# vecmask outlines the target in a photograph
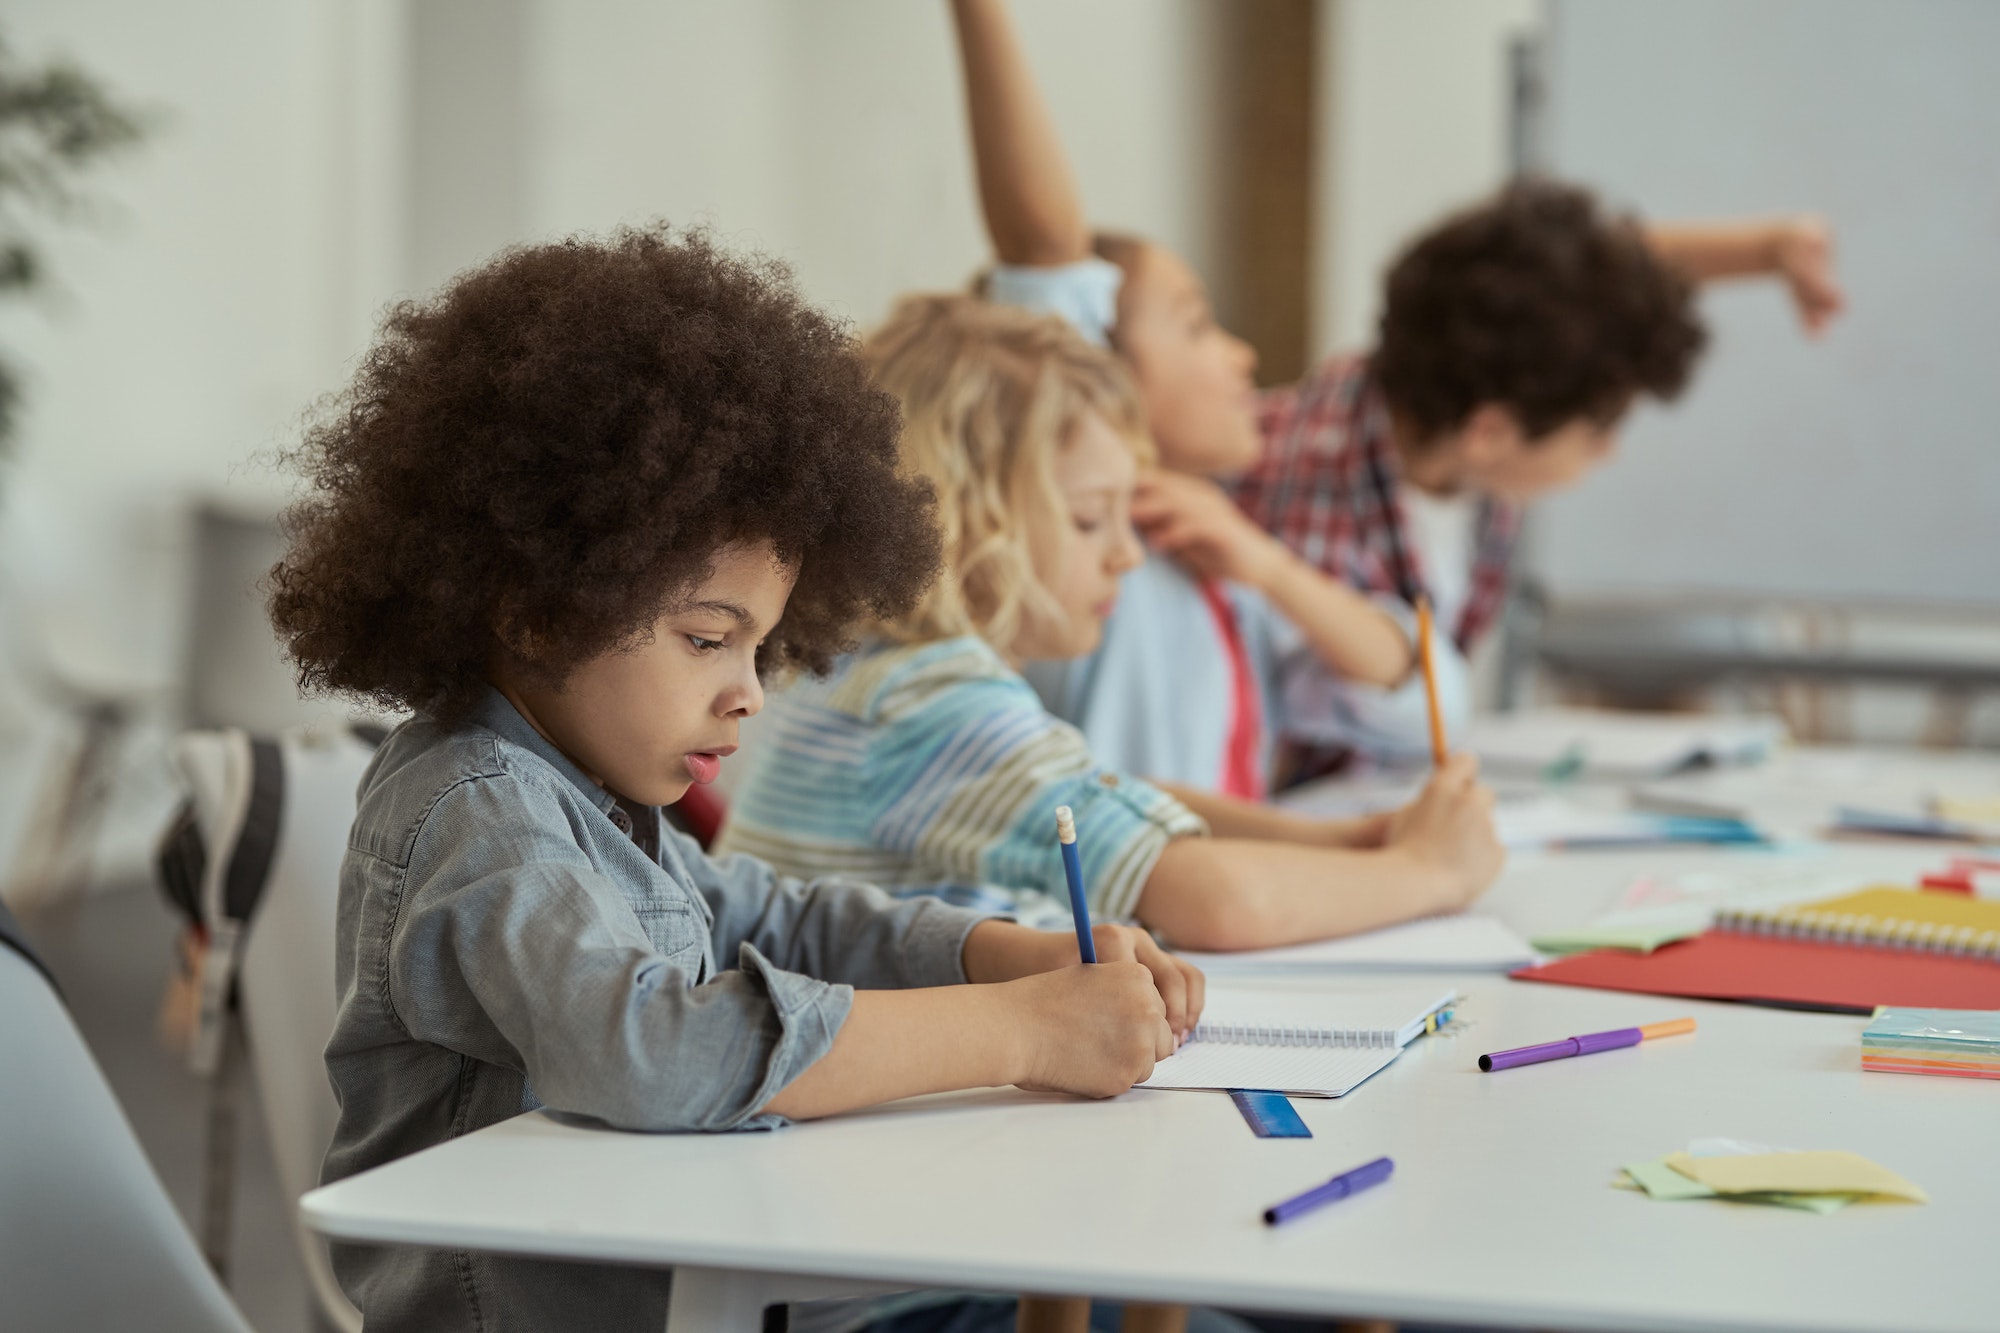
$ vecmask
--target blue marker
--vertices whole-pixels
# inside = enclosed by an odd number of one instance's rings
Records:
[[[1389,1179],[1394,1169],[1392,1160],[1385,1156],[1335,1177],[1321,1185],[1266,1209],[1262,1217],[1267,1225],[1276,1225],[1319,1207],[1339,1200]]]
[[[1076,842],[1076,833],[1072,809],[1064,804],[1056,809],[1057,829],[1081,960],[1085,963],[1096,963],[1089,911],[1085,895],[1081,864]]]

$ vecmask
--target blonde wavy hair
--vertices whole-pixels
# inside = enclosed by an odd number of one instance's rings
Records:
[[[1125,367],[1111,352],[1091,345],[1059,317],[1030,313],[958,293],[906,297],[864,344],[864,355],[879,385],[899,400],[904,415],[899,458],[904,474],[928,480],[936,490],[945,572],[907,616],[879,627],[884,637],[914,643],[973,633],[1005,652],[1031,615],[1057,613],[1033,560],[1037,536],[1066,520],[1052,465],[1085,414],[1094,413],[1129,442],[1143,465],[1155,458],[1140,399]]]

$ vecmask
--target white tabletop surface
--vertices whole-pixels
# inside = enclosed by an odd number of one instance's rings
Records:
[[[1243,1308],[1573,1329],[1994,1330],[2000,1323],[1990,1265],[2000,1220],[2000,1082],[1861,1073],[1857,1019],[1530,984],[1484,975],[1457,978],[1465,997],[1454,1033],[1417,1041],[1395,1064],[1344,1100],[1296,1099],[1312,1140],[1256,1140],[1222,1095],[1138,1090],[1103,1104],[999,1090],[921,1099],[770,1134],[648,1137],[525,1116],[306,1195],[307,1223],[331,1236],[708,1268],[1179,1301]],[[1633,894],[1771,880],[1909,875],[1946,857],[1943,846],[1855,845],[1772,851],[1698,850],[1547,853],[1516,858],[1483,906],[1525,933],[1578,924]],[[1711,1201],[1659,1202],[1610,1186],[1620,1164],[1656,1158],[1706,1136],[1861,1152],[1928,1189],[1929,1205],[1860,1204],[1831,1215]],[[1601,1055],[1483,1076],[1478,1053],[1684,1014],[1699,1017],[1698,1034]],[[1390,1183],[1273,1231],[1260,1223],[1262,1207],[1383,1153],[1398,1167]],[[1952,771],[1993,783],[2000,766]]]

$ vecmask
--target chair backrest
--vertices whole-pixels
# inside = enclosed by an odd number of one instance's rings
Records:
[[[249,1327],[208,1269],[74,1025],[46,979],[19,953],[0,947],[0,1190],[0,1324],[17,1333],[68,1333],[72,1330],[142,1328],[163,1333],[250,1333]]]
[[[310,737],[293,734],[277,742],[276,825],[265,875],[243,938],[235,978],[247,1049],[280,1186],[292,1201],[315,1186],[339,1111],[322,1058],[335,1021],[335,926],[339,872],[355,811],[358,782],[373,754],[373,747],[344,730]],[[205,832],[230,827],[241,833],[249,818],[232,821],[224,809],[263,806],[258,793],[239,791],[236,781],[256,766],[228,754],[248,755],[248,740],[239,732],[195,732],[180,738],[175,759],[196,798]],[[295,1236],[319,1312],[337,1330],[359,1330],[361,1320],[333,1277],[324,1240],[307,1229],[294,1213]],[[210,855],[222,854],[211,841]]]
[[[357,786],[374,750],[344,732],[315,743],[281,742],[286,782],[280,831],[265,891],[243,946],[239,994],[248,1049],[280,1184],[292,1201],[315,1186],[339,1113],[323,1059],[335,1020],[335,920],[340,867],[355,813]],[[319,1308],[337,1328],[359,1331],[361,1320],[333,1278],[324,1240],[306,1229],[294,1210],[293,1223]]]

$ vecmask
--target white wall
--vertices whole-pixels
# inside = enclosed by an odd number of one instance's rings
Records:
[[[5,33],[26,55],[72,55],[125,97],[164,112],[152,141],[98,177],[109,207],[104,225],[55,233],[49,249],[63,292],[41,308],[0,311],[0,339],[31,376],[20,452],[5,474],[0,546],[28,599],[54,618],[64,653],[108,670],[170,684],[183,646],[183,509],[190,496],[226,491],[260,503],[283,482],[252,460],[289,437],[308,403],[339,384],[384,303],[416,286],[427,287],[506,242],[662,217],[711,222],[730,243],[766,249],[794,263],[809,293],[858,321],[876,320],[899,290],[960,284],[984,258],[965,156],[956,74],[942,6],[881,0],[830,7],[794,0],[668,6],[636,0],[525,0],[486,6],[450,0],[240,0],[170,7],[125,0],[15,0]],[[1206,10],[1197,0],[1162,6],[1127,0],[1078,11],[1052,0],[1020,6],[1027,42],[1073,144],[1098,217],[1155,232],[1204,261],[1210,244],[1201,154],[1184,150],[1202,119],[1197,70]],[[520,59],[511,105],[492,65]],[[414,46],[428,67],[405,69]]]
[[[111,0],[16,0],[6,15],[6,36],[26,57],[69,55],[130,101],[159,114],[148,143],[92,177],[103,204],[97,224],[51,232],[47,248],[58,289],[49,300],[0,312],[0,342],[27,374],[27,403],[15,457],[0,476],[0,548],[18,600],[34,610],[36,631],[76,671],[169,687],[183,647],[185,503],[196,494],[262,495],[278,484],[251,459],[282,438],[309,400],[335,382],[397,266],[372,249],[395,233],[393,189],[367,169],[394,60],[369,47],[394,46],[381,5],[318,0],[237,0],[200,6],[154,6]]]
[[[961,285],[987,257],[970,178],[955,57],[943,4],[855,0],[837,5],[781,0],[671,7],[635,0],[538,0],[530,5],[531,111],[525,230],[537,236],[663,216],[675,222],[709,220],[727,240],[784,256],[814,299],[863,324],[880,318],[897,292]],[[1201,57],[1211,10],[1203,0],[1103,0],[1084,6],[1052,0],[1016,4],[1025,44],[1075,158],[1094,219],[1156,234],[1207,264],[1212,245],[1201,129],[1209,120]]]
[[[1314,348],[1317,353],[1361,348],[1373,340],[1383,271],[1414,233],[1503,184],[1509,169],[1509,42],[1542,24],[1542,0],[1321,0],[1319,106],[1316,111]]]
[[[1832,218],[1850,311],[1817,343],[1803,338],[1776,283],[1711,291],[1703,300],[1713,340],[1690,393],[1669,409],[1638,414],[1614,468],[1548,506],[1541,518],[1541,570],[1558,592],[1591,594],[1707,590],[1790,598],[1934,600],[1999,613],[2000,457],[1992,437],[2000,409],[2000,173],[1995,173],[2000,107],[1993,76],[2000,47],[2000,6],[1929,0],[1886,6],[1867,0],[1686,0],[1670,5],[1560,3],[1553,30],[1552,149],[1560,169],[1655,216],[1753,215],[1812,207]]]
[[[48,247],[61,294],[37,306],[0,306],[0,346],[29,376],[21,439],[0,480],[0,795],[18,813],[22,788],[46,771],[52,716],[20,688],[25,667],[52,656],[68,676],[143,694],[171,726],[188,646],[191,505],[215,497],[252,511],[273,509],[289,484],[264,456],[292,440],[310,403],[340,386],[388,302],[435,284],[507,243],[654,219],[710,222],[728,244],[764,249],[793,263],[805,292],[860,324],[880,318],[898,291],[962,285],[983,260],[946,9],[935,0],[320,0],[13,0],[0,15],[0,35],[26,57],[70,56],[123,97],[163,112],[151,141],[94,177],[107,203],[103,225],[55,232]],[[1209,0],[1018,0],[1019,20],[1100,222],[1151,232],[1212,268],[1206,140]],[[249,717],[266,725],[295,705],[276,663],[238,688]],[[144,813],[129,817],[139,846],[154,827]],[[0,818],[0,876],[13,839]]]
[[[729,243],[765,249],[792,262],[807,293],[857,321],[877,320],[900,290],[962,284],[985,257],[970,181],[954,59],[943,5],[880,0],[825,6],[806,0],[720,0],[671,6],[640,0],[225,0],[169,7],[136,0],[14,0],[4,19],[5,36],[26,55],[71,55],[124,97],[164,112],[152,141],[97,177],[110,207],[105,225],[56,233],[49,248],[63,294],[40,309],[0,309],[0,343],[31,375],[19,454],[1,476],[0,553],[71,658],[170,689],[184,645],[184,511],[191,497],[221,493],[262,504],[285,483],[255,456],[291,439],[309,402],[340,384],[382,307],[507,243],[655,218],[711,222]],[[1074,149],[1095,216],[1157,234],[1205,264],[1211,256],[1204,153],[1188,150],[1206,119],[1200,70],[1208,10],[1202,0],[1120,0],[1079,8],[1052,0],[1019,5],[1024,37]]]

